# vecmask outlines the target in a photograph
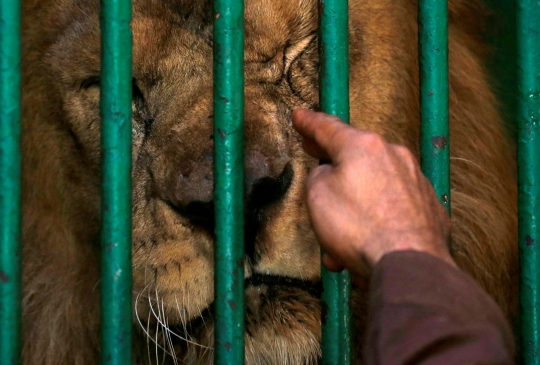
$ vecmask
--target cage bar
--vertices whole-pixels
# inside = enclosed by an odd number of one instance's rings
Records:
[[[520,289],[521,309],[521,355],[525,365],[540,364],[540,357],[538,353],[540,349],[540,276],[539,226],[540,210],[540,132],[539,128],[540,108],[540,2],[531,0],[519,0],[517,4],[518,64],[518,108],[517,112],[518,134],[518,149],[519,191],[518,195],[519,217],[519,244],[521,275]]]
[[[214,0],[214,7],[214,106],[214,152],[215,158],[214,175],[215,233],[216,238],[215,253],[215,333],[214,356],[215,364],[244,364],[244,179],[244,4],[243,0]]]
[[[335,115],[342,119],[345,123],[349,123],[349,41],[348,18],[348,0],[326,0],[320,2],[319,13],[319,37],[320,83],[319,92],[321,108],[326,113]],[[351,359],[350,336],[350,312],[349,308],[350,286],[350,275],[346,270],[339,273],[330,272],[322,266],[321,272],[323,285],[322,299],[322,356],[324,365],[341,365],[350,364]]]
[[[19,0],[0,1],[0,365],[18,365],[20,361],[21,296],[21,225],[20,216],[21,192],[20,187],[21,179],[20,128],[21,116],[20,105],[21,89],[20,64],[21,60],[20,29],[21,4]]]
[[[101,135],[102,185],[101,215],[102,219],[101,246],[101,328],[102,364],[131,365],[132,349],[132,301],[131,297],[132,285],[131,250],[131,165],[132,111],[132,36],[130,27],[131,13],[131,0],[102,0],[100,21],[101,33],[101,83],[100,106],[102,122]]]
[[[431,182],[440,201],[449,213],[451,208],[450,201],[450,173],[449,122],[448,39],[448,9],[447,0],[419,0],[418,22],[419,40],[420,86],[421,116],[421,155],[422,171]]]

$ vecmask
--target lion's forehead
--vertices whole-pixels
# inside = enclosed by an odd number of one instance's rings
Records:
[[[143,72],[161,63],[163,67],[174,66],[211,65],[212,56],[211,24],[206,24],[201,18],[199,27],[193,25],[198,20],[188,20],[182,17],[181,12],[173,6],[156,5],[150,13],[146,11],[150,6],[148,0],[134,1],[132,27],[134,44],[133,49],[134,70],[141,68]],[[316,14],[313,0],[278,1],[252,0],[247,2],[245,18],[246,26],[246,60],[265,61],[281,52],[292,44],[300,42],[314,33],[316,28]],[[71,23],[62,30],[53,48],[62,49],[63,53],[71,52],[68,58],[85,67],[99,70],[100,39],[99,18],[99,7],[95,6],[91,11],[87,9],[71,16]]]

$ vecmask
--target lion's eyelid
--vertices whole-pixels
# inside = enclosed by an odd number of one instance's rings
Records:
[[[307,50],[312,41],[313,41],[315,37],[314,33],[300,41],[286,48],[284,54],[284,74],[288,73],[290,67],[295,60],[300,56],[301,56],[304,51]]]
[[[95,86],[100,86],[100,83],[101,81],[99,76],[90,76],[82,81],[80,84],[79,90],[88,89]]]

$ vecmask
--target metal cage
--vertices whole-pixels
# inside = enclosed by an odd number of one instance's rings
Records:
[[[131,364],[132,299],[131,294],[131,90],[132,37],[130,28],[131,0],[102,0],[101,26],[102,36],[101,102],[102,130],[102,261],[101,284],[102,364]],[[214,116],[215,146],[215,209],[216,213],[215,290],[216,329],[215,334],[215,364],[241,364],[244,360],[243,186],[244,34],[243,24],[244,8],[243,0],[214,0]],[[21,79],[20,0],[0,1],[0,365],[20,364],[21,268],[21,200],[20,105]],[[540,202],[540,142],[539,138],[540,98],[540,53],[538,30],[540,23],[540,3],[530,0],[519,0],[517,13],[519,81],[518,125],[519,199],[519,244],[522,270],[521,301],[522,356],[525,364],[540,364],[538,353],[540,346],[540,254],[538,250]],[[441,203],[450,211],[448,100],[448,10],[446,0],[419,0],[419,55],[421,74],[421,158],[423,171],[433,184]],[[320,98],[323,111],[336,115],[345,122],[349,120],[348,55],[348,0],[321,0],[320,5]],[[350,313],[348,307],[351,281],[347,273],[330,273],[322,269],[323,300],[327,308],[322,334],[323,364],[351,364],[351,343],[349,335]]]

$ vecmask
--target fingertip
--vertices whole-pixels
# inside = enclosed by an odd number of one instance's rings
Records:
[[[351,135],[355,129],[341,122],[339,118],[335,116],[326,114],[322,112],[317,112],[307,109],[298,109],[293,112],[292,119],[294,129],[303,137],[312,140],[314,145],[316,145],[318,150],[323,152],[324,156],[329,156],[328,160],[334,161],[334,156],[337,157],[338,152],[348,145],[344,143],[343,138]],[[345,130],[350,130],[345,135],[341,132],[341,136],[338,141],[334,138],[339,132]]]
[[[308,109],[304,109],[300,108],[293,111],[292,116],[292,122],[294,127],[296,128],[301,122],[305,120],[312,111]]]
[[[300,118],[306,113],[310,111],[309,109],[299,108],[300,109],[295,109],[292,114],[292,119],[295,120],[299,119]]]
[[[293,115],[297,114],[310,113],[316,113],[310,109],[304,108],[298,108],[293,111]]]

